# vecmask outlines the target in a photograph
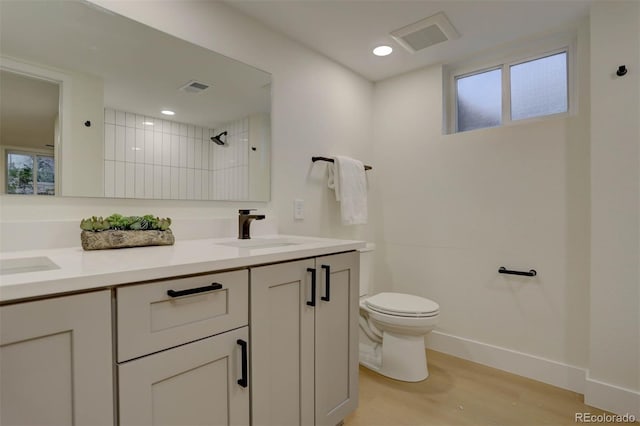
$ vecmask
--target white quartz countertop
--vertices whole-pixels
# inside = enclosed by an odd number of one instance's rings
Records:
[[[365,243],[360,241],[281,235],[259,236],[252,240],[241,240],[269,244],[268,239],[286,244],[269,247],[233,247],[221,244],[241,241],[234,238],[208,239],[176,241],[174,246],[159,246],[106,250],[84,251],[81,247],[0,253],[0,260],[46,257],[60,268],[34,272],[23,272],[0,275],[0,302],[5,302],[64,293],[81,291],[129,283],[250,266],[349,251],[364,247]]]

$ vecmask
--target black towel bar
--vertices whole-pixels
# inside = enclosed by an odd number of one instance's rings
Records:
[[[312,162],[320,161],[324,161],[334,163],[334,159],[325,157],[317,156],[313,156],[312,158]],[[364,165],[364,169],[367,170],[371,170],[372,168],[372,167],[368,165]]]
[[[499,273],[504,274],[508,274],[526,276],[536,276],[537,274],[536,270],[532,269],[528,272],[522,271],[509,270],[504,267],[500,267],[498,271]]]

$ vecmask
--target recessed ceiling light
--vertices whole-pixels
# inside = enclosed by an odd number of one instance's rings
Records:
[[[154,124],[153,122],[149,121],[145,121],[141,124],[148,126],[153,126]]]
[[[393,50],[392,47],[386,45],[382,45],[373,49],[373,54],[377,56],[386,56],[392,53]]]
[[[170,110],[162,110],[161,113],[165,115],[171,116],[175,115],[175,112]]]

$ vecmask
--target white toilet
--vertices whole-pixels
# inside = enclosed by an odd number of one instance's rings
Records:
[[[439,321],[439,305],[431,300],[413,295],[398,293],[381,293],[369,296],[368,292],[372,277],[374,263],[373,259],[375,246],[368,243],[366,248],[360,250],[360,364],[383,375],[402,381],[417,382],[425,379],[429,376],[424,343],[424,336],[432,330]]]

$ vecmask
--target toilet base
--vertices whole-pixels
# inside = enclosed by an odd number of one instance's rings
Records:
[[[429,375],[423,336],[399,336],[393,333],[388,332],[384,332],[383,337],[381,363],[375,362],[377,357],[373,357],[369,356],[361,357],[360,364],[382,375],[398,380],[408,382],[418,382],[426,379]]]

